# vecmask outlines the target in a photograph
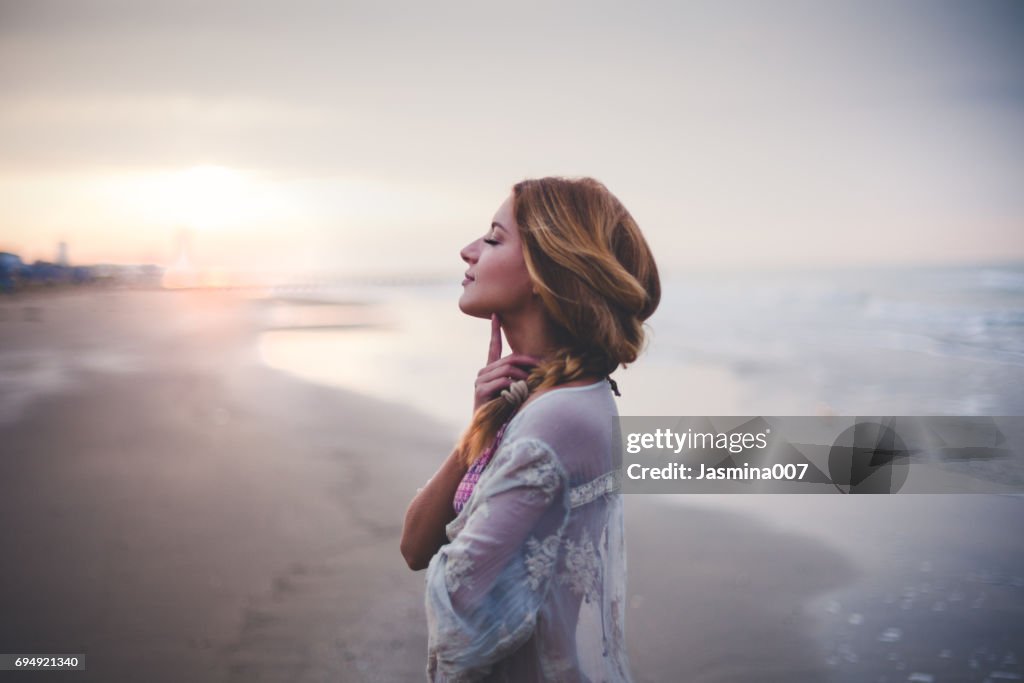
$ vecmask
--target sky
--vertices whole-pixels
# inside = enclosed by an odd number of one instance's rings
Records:
[[[638,220],[663,271],[975,263],[1024,260],[1024,3],[1014,1],[557,3],[199,2],[190,1],[0,0],[0,248],[28,260],[56,258],[58,242],[66,241],[71,263],[174,263],[185,243],[195,267],[333,273],[419,273],[461,277],[460,247],[487,231],[492,216],[518,179],[548,175],[593,176],[605,183]]]

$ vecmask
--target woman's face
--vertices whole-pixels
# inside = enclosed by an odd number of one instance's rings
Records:
[[[513,198],[511,194],[496,211],[490,228],[485,234],[462,249],[460,255],[468,265],[459,304],[460,310],[473,317],[488,318],[495,312],[501,317],[520,312],[531,304],[533,285],[525,264],[519,232],[513,213]]]

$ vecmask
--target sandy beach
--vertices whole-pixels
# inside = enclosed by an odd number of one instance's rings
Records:
[[[235,292],[95,290],[15,297],[0,300],[0,531],[7,544],[0,567],[0,653],[86,655],[87,671],[21,674],[31,681],[423,681],[426,641],[422,572],[409,572],[397,549],[406,504],[451,450],[452,427],[405,406],[291,377],[260,362],[258,336],[268,325],[265,304]],[[820,600],[874,576],[875,565],[856,555],[892,520],[883,513],[870,517],[849,542],[829,542],[828,529],[858,519],[861,511],[836,496],[804,504],[813,521],[794,526],[764,505],[693,504],[637,494],[626,499],[629,586],[628,643],[636,681],[815,681],[859,679],[834,661],[823,631],[838,609]],[[913,538],[926,538],[936,574],[947,569],[939,547],[964,560],[949,572],[974,572],[959,544],[967,538],[983,551],[1003,594],[994,651],[1021,633],[1021,588],[1012,581],[1024,572],[1022,541],[1004,537],[999,528],[1021,528],[1020,504],[977,501],[958,527],[891,541],[919,570]],[[919,526],[957,505],[935,499],[912,523]],[[861,658],[884,660],[885,652],[862,651]]]
[[[215,681],[294,680],[408,680],[421,676],[424,656],[421,578],[406,569],[396,548],[405,503],[432,471],[429,455],[447,453],[447,437],[414,413],[297,381],[261,366],[252,354],[252,311],[234,296],[207,292],[95,292],[4,302],[3,348],[28,352],[58,377],[0,427],[3,537],[10,543],[1,574],[7,617],[0,633],[3,652],[74,652],[88,655],[87,680]],[[16,391],[19,376],[38,374],[22,355],[3,370]]]

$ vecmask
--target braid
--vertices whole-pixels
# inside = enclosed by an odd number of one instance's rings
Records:
[[[536,389],[545,389],[571,382],[586,374],[588,368],[582,357],[575,355],[568,349],[561,349],[555,353],[551,359],[537,366],[531,373],[527,383],[532,385],[531,380],[536,379]]]
[[[589,374],[608,374],[607,362],[580,355],[567,348],[563,348],[555,352],[552,357],[534,368],[526,380],[529,391],[528,395],[574,381]],[[474,415],[470,425],[461,438],[457,447],[466,466],[470,467],[494,439],[503,424],[513,416],[518,407],[512,405],[499,395],[479,408]]]

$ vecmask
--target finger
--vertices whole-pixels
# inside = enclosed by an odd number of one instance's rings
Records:
[[[502,350],[501,330],[500,319],[496,313],[491,315],[491,336],[487,362],[489,365],[500,359]]]
[[[477,395],[492,399],[496,397],[502,390],[506,389],[511,385],[513,380],[503,376],[499,377],[484,381],[484,380],[479,381],[476,386]]]
[[[478,372],[478,377],[488,374],[493,374],[491,370],[513,367],[519,367],[529,370],[536,366],[540,363],[540,359],[524,354],[510,354],[509,356],[500,359],[481,368]]]
[[[529,372],[515,366],[510,365],[508,366],[497,366],[489,368],[478,376],[478,383],[490,381],[498,378],[502,378],[527,379],[529,375]]]
[[[501,359],[501,362],[508,365],[515,365],[527,368],[531,368],[540,364],[542,359],[526,354],[514,353]]]

